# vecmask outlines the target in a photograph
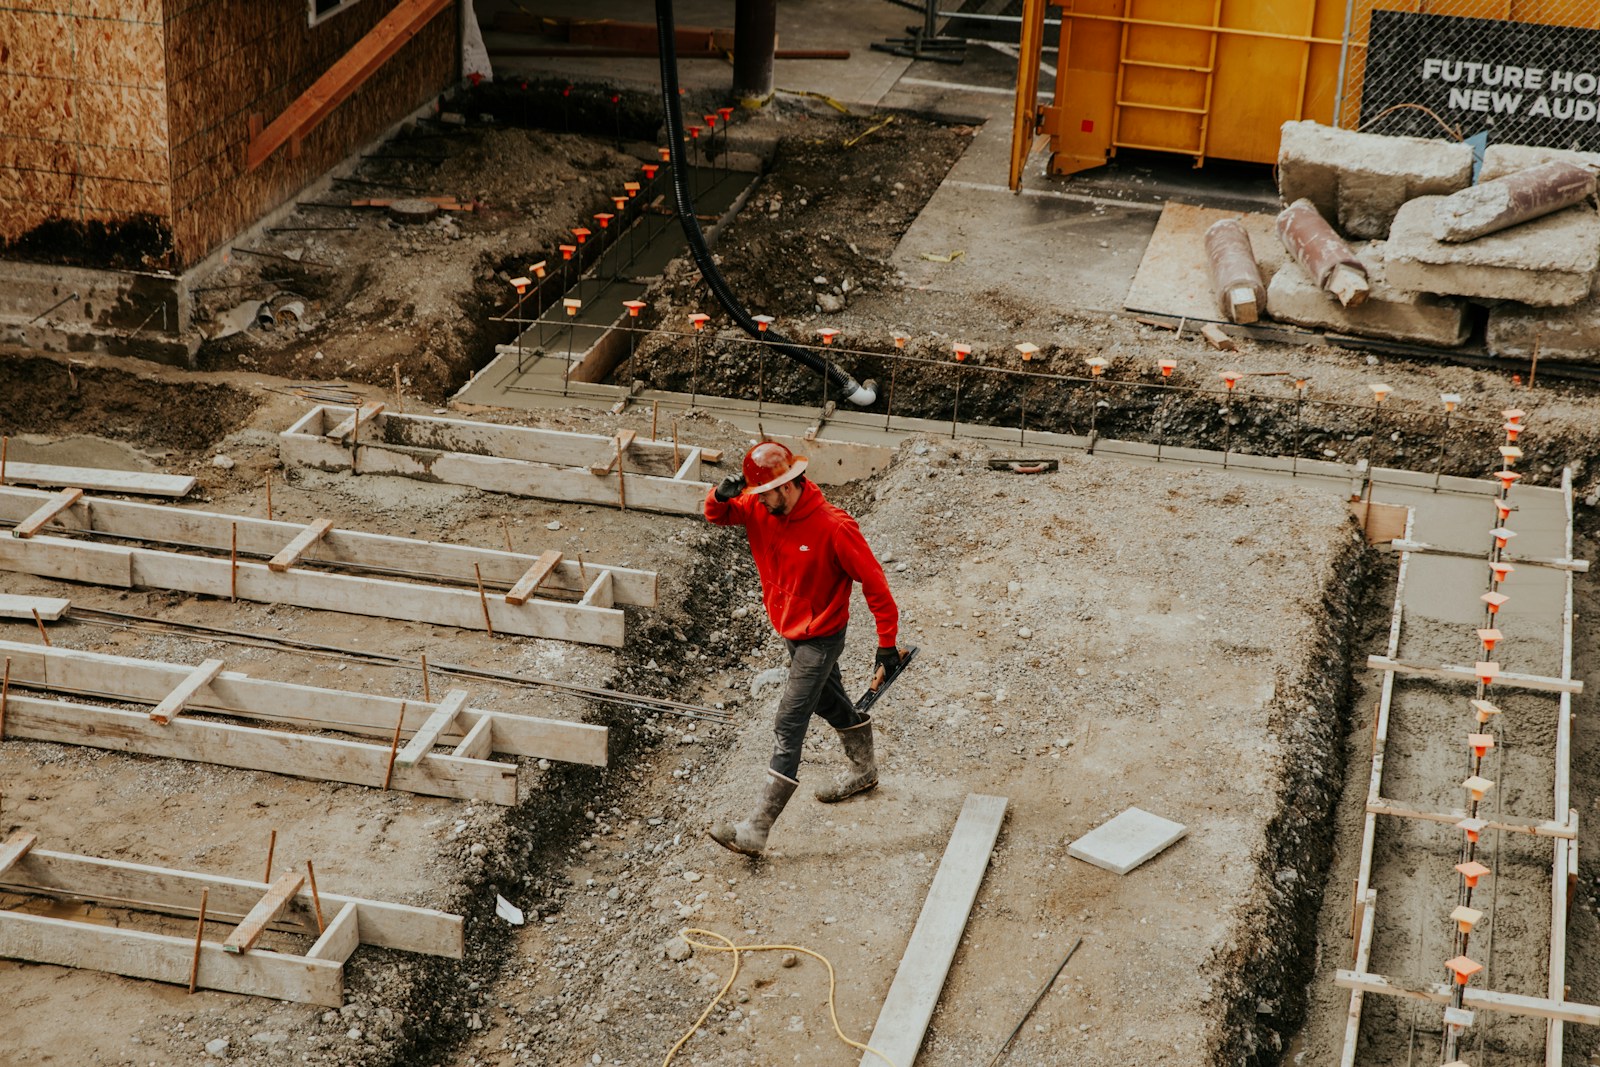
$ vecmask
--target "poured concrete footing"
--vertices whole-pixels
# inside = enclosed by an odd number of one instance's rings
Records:
[[[1408,202],[1396,215],[1385,251],[1387,277],[1390,285],[1419,292],[1513,301],[1545,308],[1575,304],[1588,296],[1600,262],[1600,215],[1586,203],[1459,245],[1442,242],[1433,237],[1434,207],[1444,198],[1428,195]]]
[[[1346,308],[1331,294],[1319,288],[1299,264],[1290,259],[1273,277],[1268,290],[1267,311],[1273,319],[1307,327],[1449,348],[1466,342],[1471,326],[1470,305],[1462,298],[1398,289],[1388,280],[1384,258],[1384,242],[1375,242],[1356,251],[1367,271],[1369,290],[1365,303]]]
[[[1309,121],[1290,121],[1283,125],[1278,160],[1278,185],[1285,204],[1305,197],[1347,237],[1382,238],[1389,236],[1390,224],[1403,204],[1418,196],[1453,193],[1472,184],[1472,149],[1464,143],[1409,137],[1391,137],[1334,128]]]

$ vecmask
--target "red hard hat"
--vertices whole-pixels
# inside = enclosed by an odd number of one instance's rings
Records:
[[[747,453],[743,461],[743,473],[747,486],[744,494],[753,495],[768,491],[791,481],[803,473],[807,466],[807,458],[795,456],[789,448],[777,442],[767,441],[758,444]]]

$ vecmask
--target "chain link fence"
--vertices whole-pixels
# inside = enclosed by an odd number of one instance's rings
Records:
[[[1344,54],[1335,109],[1336,125],[1378,133],[1436,138],[1443,134],[1476,143],[1479,153],[1486,144],[1508,143],[1600,152],[1600,4],[1581,0],[1348,0]]]

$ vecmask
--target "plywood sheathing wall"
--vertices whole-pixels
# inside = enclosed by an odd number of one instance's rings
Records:
[[[268,124],[394,7],[392,0],[362,0],[310,27],[306,0],[164,0],[166,15],[175,253],[178,267],[193,264],[391,124],[418,108],[455,81],[459,63],[459,14],[454,4],[437,16],[304,140],[298,160],[285,147],[253,173],[244,168],[250,114],[259,113]]]
[[[19,243],[29,256],[66,239],[54,237],[49,225],[137,222],[146,248],[162,248],[173,211],[168,162],[167,94],[161,0],[62,0],[49,4],[10,6],[0,9],[0,187],[0,248]]]

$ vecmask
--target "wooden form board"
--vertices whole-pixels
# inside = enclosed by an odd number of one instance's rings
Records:
[[[337,1007],[342,1003],[342,965],[359,942],[457,959],[464,955],[463,919],[450,913],[321,892],[323,912],[336,916],[319,938],[312,895],[303,888],[286,896],[266,927],[303,934],[317,939],[305,956],[282,952],[229,953],[222,944],[202,941],[196,987]],[[202,891],[207,893],[207,921],[241,923],[274,889],[263,883],[35,849],[0,873],[0,891],[83,901],[184,917],[196,915]],[[0,911],[0,957],[105,971],[186,986],[195,949],[194,937],[164,935],[77,921]]]
[[[1366,665],[1369,669],[1454,681],[1477,682],[1478,678],[1473,668],[1448,665],[1435,666],[1399,660],[1386,656],[1369,655]],[[1489,692],[1492,699],[1494,687],[1517,688],[1536,691],[1578,694],[1583,693],[1583,681],[1575,679],[1540,676],[1503,672],[1496,675]]]
[[[910,939],[867,1044],[896,1064],[909,1065],[915,1060],[967,922],[1006,811],[1007,798],[972,794],[967,798]],[[861,1059],[861,1067],[881,1065],[883,1060],[869,1052]]]
[[[0,618],[11,618],[31,620],[36,612],[42,620],[57,621],[70,605],[70,600],[63,598],[28,596],[9,594],[0,594]]]
[[[619,647],[624,645],[625,616],[620,609],[544,600],[514,606],[495,596],[483,601],[475,590],[299,569],[275,573],[267,565],[150,549],[126,549],[61,538],[38,536],[24,540],[0,536],[0,569],[122,588],[155,588],[261,602],[483,630],[487,611],[494,632]]]
[[[1463,1004],[1467,1010],[1489,1010],[1503,1013],[1600,1026],[1600,1006],[1477,989],[1469,986],[1463,992]],[[1403,997],[1442,1005],[1450,1003],[1451,988],[1443,983],[1411,984],[1389,977],[1343,969],[1336,972],[1335,983],[1342,987],[1373,993]]]
[[[87,512],[87,524],[76,529],[151,542],[197,546],[220,552],[231,551],[235,529],[240,557],[272,558],[306,529],[302,524],[153,504],[85,497],[77,506]],[[356,565],[366,571],[399,575],[426,574],[468,585],[476,582],[475,566],[488,586],[510,588],[539,558],[539,553],[515,553],[333,528],[301,556],[301,564]],[[598,571],[612,571],[618,603],[647,607],[657,604],[657,575],[653,572],[587,561],[581,567],[575,560],[559,563],[541,583],[540,590],[582,595]],[[52,494],[18,487],[0,487],[0,522],[18,522]]]
[[[506,494],[611,506],[625,502],[628,507],[688,515],[700,515],[709,483],[700,480],[700,462],[717,453],[702,448],[690,463],[691,445],[634,438],[628,445],[621,464],[616,463],[617,438],[414,416],[383,415],[376,419],[371,435],[352,448],[329,438],[325,427],[351,409],[325,406],[315,409],[279,436],[280,457],[284,462],[336,472],[354,468],[364,475],[388,474],[470,486]]]
[[[8,461],[4,469],[5,484],[79,488],[85,490],[165,497],[183,497],[193,490],[198,481],[194,477],[153,473],[28,463]]]
[[[190,711],[289,724],[302,729],[330,730],[390,740],[403,708],[402,736],[414,736],[439,709],[439,704],[253,678],[243,673],[223,670],[186,705]],[[193,673],[193,666],[18,642],[0,641],[0,659],[11,660],[12,686],[152,705],[160,703]],[[473,731],[482,729],[472,751],[456,753],[479,758],[491,751],[509,755],[606,766],[608,735],[606,727],[463,706],[438,738],[439,743],[461,745]]]
[[[14,691],[8,698],[5,725],[6,738],[45,741],[191,761],[325,781],[393,789],[418,794],[512,805],[517,801],[517,768],[511,765],[450,755],[428,755],[412,767],[395,766],[390,774],[390,744],[355,741],[182,717],[162,726],[146,714],[99,706],[22,696]]]

